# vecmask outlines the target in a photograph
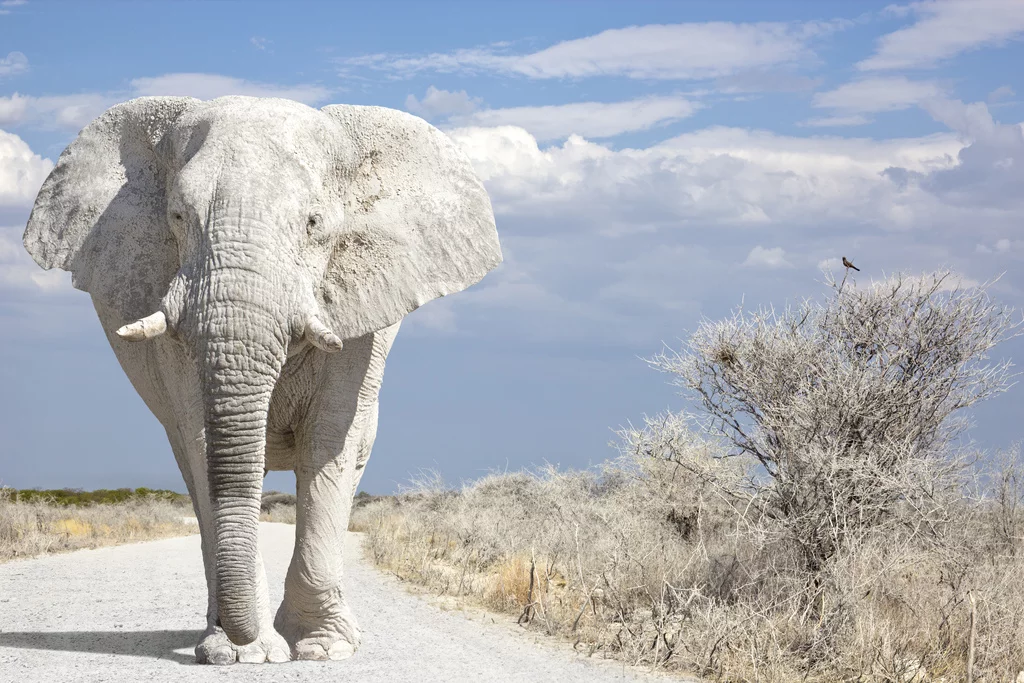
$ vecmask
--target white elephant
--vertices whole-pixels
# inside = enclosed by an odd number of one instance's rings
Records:
[[[113,350],[136,390],[165,428],[200,522],[208,591],[207,628],[195,650],[198,661],[217,663],[345,658],[359,646],[359,630],[346,602],[342,579],[342,551],[352,498],[374,441],[384,362],[403,316],[429,300],[467,288],[502,261],[489,197],[468,161],[447,136],[415,116],[379,107],[333,105],[317,110],[289,100],[229,96],[209,101],[174,97],[148,97],[116,105],[86,127],[63,153],[37,196],[24,237],[25,247],[40,266],[71,271],[74,286],[89,293]],[[272,621],[264,571],[257,544],[262,479],[266,470],[294,470],[297,490],[296,542],[282,604]]]

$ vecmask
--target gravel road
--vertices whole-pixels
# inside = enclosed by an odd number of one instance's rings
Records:
[[[358,534],[348,535],[347,582],[351,603],[363,629],[363,645],[353,658],[339,662],[308,662],[220,667],[195,665],[193,649],[205,620],[205,587],[198,536],[185,537],[43,557],[0,565],[0,682],[127,681],[313,681],[332,680],[406,682],[516,682],[601,683],[615,681],[667,681],[665,677],[574,654],[567,645],[554,643],[509,624],[509,619],[449,611],[406,591],[395,579],[380,573],[362,558]],[[279,604],[294,538],[292,525],[262,523],[261,544],[274,606]]]

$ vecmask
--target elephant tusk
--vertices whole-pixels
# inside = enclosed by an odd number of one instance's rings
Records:
[[[316,347],[327,352],[336,352],[341,350],[343,345],[342,340],[336,335],[316,316],[312,316],[307,322],[305,336]]]
[[[167,329],[167,323],[165,314],[161,310],[155,313],[123,326],[115,332],[118,336],[128,341],[141,341],[157,337],[163,334]]]

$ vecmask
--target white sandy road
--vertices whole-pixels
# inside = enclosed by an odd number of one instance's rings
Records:
[[[351,603],[363,629],[363,645],[353,658],[340,662],[314,662],[216,667],[195,665],[192,651],[205,621],[205,587],[198,536],[179,538],[50,556],[0,565],[0,683],[61,683],[65,681],[276,681],[445,682],[494,681],[578,683],[667,680],[616,664],[577,656],[569,648],[536,641],[537,637],[503,624],[445,611],[405,591],[395,579],[385,576],[363,561],[356,534],[350,534],[347,558],[347,582]],[[280,602],[284,577],[294,538],[292,525],[262,523],[261,544],[274,606]]]

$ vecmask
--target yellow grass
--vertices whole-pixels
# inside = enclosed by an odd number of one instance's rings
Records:
[[[457,491],[419,491],[357,508],[349,528],[366,533],[365,552],[377,565],[436,594],[508,615],[509,620],[567,639],[580,651],[722,681],[966,681],[972,599],[977,603],[977,635],[974,650],[975,681],[1012,681],[1024,667],[1024,507],[994,499],[956,501],[943,525],[928,532],[895,530],[860,538],[814,576],[803,570],[798,554],[761,522],[744,520],[701,494],[669,469],[634,478],[612,474],[601,480],[582,473],[513,474],[490,477]],[[693,511],[695,525],[678,523]]]
[[[38,555],[199,533],[195,521],[188,519],[191,509],[165,500],[153,498],[144,498],[113,504],[98,504],[80,507],[57,505],[40,501],[16,502],[0,497],[0,562]]]

